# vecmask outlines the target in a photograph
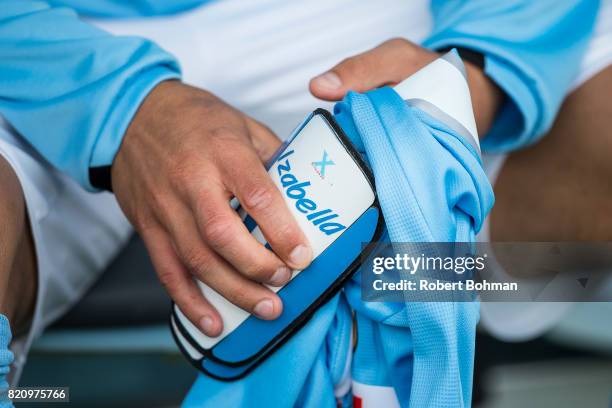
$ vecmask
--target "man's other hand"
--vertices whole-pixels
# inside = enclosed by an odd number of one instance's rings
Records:
[[[361,92],[386,85],[395,85],[439,57],[438,53],[428,50],[404,39],[397,38],[389,40],[370,50],[346,59],[328,71],[312,79],[310,83],[310,90],[313,95],[321,99],[333,101],[341,99],[350,90]],[[472,102],[479,135],[484,136],[492,124],[503,97],[503,92],[484,73],[480,68],[468,62],[465,62]]]

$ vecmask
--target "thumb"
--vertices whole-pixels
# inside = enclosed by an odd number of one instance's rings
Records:
[[[372,49],[344,60],[330,70],[312,79],[309,85],[310,91],[314,96],[324,100],[339,100],[350,90],[362,92],[384,85],[398,83],[430,62],[437,58],[437,54],[416,45],[404,39],[397,38],[387,41]]]

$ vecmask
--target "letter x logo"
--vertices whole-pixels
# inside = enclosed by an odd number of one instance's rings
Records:
[[[328,160],[328,154],[324,149],[323,156],[323,157],[321,161],[317,161],[312,163],[316,170],[317,166],[319,169],[319,173],[321,177],[325,177],[325,174],[326,166],[330,165],[335,165],[335,164],[332,160]]]

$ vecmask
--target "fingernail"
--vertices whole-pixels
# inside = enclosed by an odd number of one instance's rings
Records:
[[[304,245],[299,245],[293,249],[289,256],[289,258],[293,265],[299,268],[303,268],[310,264],[312,257],[312,252],[310,248]]]
[[[315,82],[317,86],[328,89],[333,90],[337,90],[342,86],[342,82],[340,77],[336,73],[329,71],[314,78],[314,82]]]
[[[273,301],[269,299],[265,299],[257,303],[257,304],[254,309],[254,313],[258,316],[262,318],[269,319],[273,318],[274,310],[274,308]]]
[[[291,270],[285,266],[280,266],[275,272],[270,279],[270,284],[274,286],[280,286],[286,283],[290,278],[291,274]]]
[[[212,335],[209,333],[212,333],[214,329],[214,325],[212,317],[206,316],[201,319],[200,323],[203,330],[207,335]]]

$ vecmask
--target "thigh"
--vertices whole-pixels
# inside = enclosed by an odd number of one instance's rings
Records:
[[[10,211],[17,214],[16,208],[21,208],[22,212],[28,219],[31,232],[31,249],[37,261],[33,268],[36,282],[35,303],[26,334],[15,337],[11,347],[16,354],[15,364],[12,371],[14,381],[18,376],[26,353],[33,339],[46,327],[68,310],[96,280],[127,241],[133,231],[110,193],[87,193],[75,182],[52,167],[0,118],[0,157],[8,166],[18,182],[21,194],[12,193],[13,197],[22,197],[21,203]],[[20,200],[14,199],[11,203],[15,204]]]
[[[565,101],[551,130],[538,144],[511,154],[506,161],[495,184],[496,204],[491,216],[491,238],[495,241],[543,241],[608,240],[612,239],[612,143],[612,104],[608,103],[612,91],[612,66],[609,66],[576,89]]]
[[[33,313],[36,285],[36,264],[30,227],[25,207],[25,199],[17,176],[7,160],[0,156],[0,218],[1,222],[0,227],[0,312],[9,318],[13,335],[18,335],[26,330]]]

